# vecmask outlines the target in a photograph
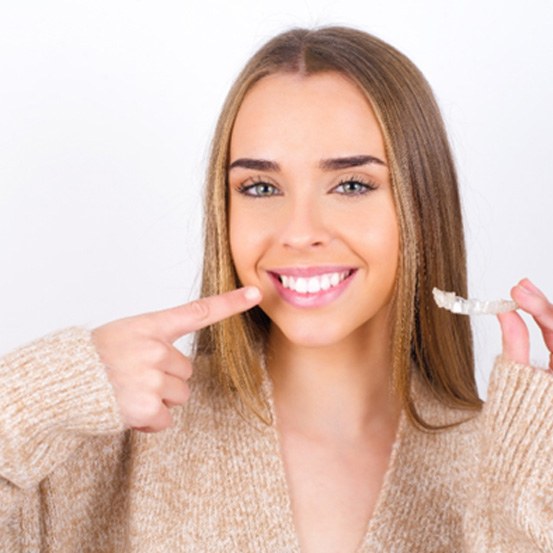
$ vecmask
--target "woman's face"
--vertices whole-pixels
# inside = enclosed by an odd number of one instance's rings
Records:
[[[293,343],[308,346],[331,345],[352,336],[365,341],[376,326],[387,324],[387,308],[393,289],[398,264],[399,234],[382,134],[370,105],[358,88],[339,73],[328,72],[306,77],[282,73],[263,78],[249,91],[241,106],[232,132],[228,178],[230,191],[230,245],[237,273],[242,283],[259,287],[263,294],[262,308],[286,338]]]

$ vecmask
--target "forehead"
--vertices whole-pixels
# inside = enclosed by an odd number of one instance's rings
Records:
[[[326,72],[307,76],[299,74],[277,73],[264,78],[255,84],[245,97],[236,117],[231,138],[231,159],[244,156],[277,159],[297,155],[319,158],[365,153],[385,159],[383,138],[377,119],[366,96],[351,80],[337,72]]]

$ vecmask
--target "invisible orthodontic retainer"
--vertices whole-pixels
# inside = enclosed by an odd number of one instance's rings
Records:
[[[494,315],[505,312],[516,310],[519,306],[513,301],[500,299],[498,300],[489,300],[467,299],[458,296],[453,292],[446,292],[434,287],[432,291],[434,299],[438,307],[446,309],[456,314],[471,315],[489,314]]]

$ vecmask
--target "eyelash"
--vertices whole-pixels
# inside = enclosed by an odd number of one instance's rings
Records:
[[[351,176],[351,177],[341,180],[338,184],[333,190],[335,190],[339,187],[348,184],[357,184],[362,186],[362,190],[351,194],[346,194],[349,196],[358,196],[366,194],[371,191],[375,191],[378,187],[375,183],[359,177],[355,176]]]
[[[240,193],[246,196],[254,198],[269,197],[281,194],[274,194],[274,193],[267,195],[257,194],[253,194],[249,192],[260,186],[271,187],[275,190],[278,190],[276,186],[261,179],[255,180],[249,184],[241,184],[235,189]]]
[[[239,193],[252,198],[258,198],[282,195],[276,186],[267,182],[260,178],[248,184],[240,184],[236,189]],[[361,185],[362,189],[349,194],[343,192],[342,195],[349,196],[360,196],[377,189],[379,187],[374,183],[355,176],[353,176],[348,178],[340,180],[338,184],[332,189],[333,191],[348,184],[354,184]],[[270,187],[274,190],[278,191],[278,193],[265,194],[254,194],[250,192],[259,186]]]

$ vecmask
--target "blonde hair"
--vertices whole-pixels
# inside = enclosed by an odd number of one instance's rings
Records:
[[[384,138],[400,231],[400,259],[393,300],[392,380],[409,420],[420,430],[438,430],[452,425],[433,426],[420,416],[410,394],[412,371],[417,371],[425,384],[442,403],[450,407],[473,411],[481,407],[474,375],[472,336],[468,318],[455,318],[434,306],[431,291],[433,286],[467,295],[466,259],[460,203],[456,173],[442,117],[430,87],[421,73],[409,59],[392,47],[374,36],[352,28],[327,27],[314,30],[295,29],[282,33],[268,42],[249,60],[230,90],[218,121],[209,160],[205,201],[205,248],[201,294],[207,296],[231,290],[240,285],[231,257],[228,232],[228,197],[227,174],[231,133],[236,116],[244,97],[256,82],[270,74],[290,72],[306,75],[332,71],[345,75],[365,93],[379,121]],[[263,378],[261,355],[268,335],[270,320],[257,306],[245,314],[230,318],[199,332],[195,344],[195,355],[209,355],[211,375],[221,389],[240,398],[240,402],[267,424],[271,422],[260,389]]]

